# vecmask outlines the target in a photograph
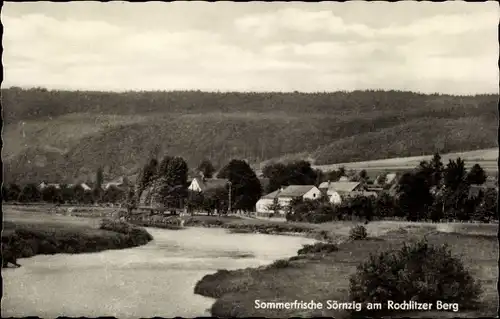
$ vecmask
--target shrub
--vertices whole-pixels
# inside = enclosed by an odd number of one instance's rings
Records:
[[[365,227],[361,225],[358,225],[350,229],[349,236],[349,238],[352,240],[362,240],[367,238],[367,231]]]
[[[269,264],[269,268],[286,268],[290,266],[290,264],[289,260],[285,259],[281,259],[274,261],[270,266]]]
[[[449,248],[445,245],[438,247],[430,246],[425,239],[409,245],[405,245],[399,250],[383,252],[377,256],[373,255],[364,263],[358,266],[357,273],[350,278],[350,295],[353,301],[364,303],[373,302],[384,303],[389,300],[396,302],[410,301],[425,302],[434,304],[439,300],[443,302],[459,303],[462,310],[476,306],[481,292],[480,284],[474,280],[458,258],[452,256]]]
[[[334,244],[328,243],[323,243],[319,242],[321,243],[317,243],[310,245],[303,245],[303,248],[299,249],[297,253],[299,255],[309,254],[314,253],[328,253],[338,251],[338,247]]]

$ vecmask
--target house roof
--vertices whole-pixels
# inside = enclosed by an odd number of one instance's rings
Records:
[[[282,191],[279,189],[266,195],[261,198],[263,199],[273,199],[277,198],[279,194]]]
[[[386,183],[389,184],[395,181],[396,179],[399,175],[398,173],[388,173],[386,176]]]
[[[210,189],[220,188],[221,187],[225,187],[227,183],[227,179],[220,179],[214,178],[202,180],[204,179],[198,177],[193,179],[193,181],[196,180],[198,184],[202,191],[206,191]]]
[[[363,191],[358,193],[361,195],[364,196],[371,196],[378,197],[378,193],[374,191]]]
[[[487,188],[485,186],[481,185],[471,185],[469,188],[469,192],[468,197],[470,198],[474,198],[479,196],[482,191],[484,192]]]
[[[282,188],[284,189],[279,189],[275,191],[261,197],[261,199],[273,199],[278,198],[297,197],[301,197],[315,187],[314,185],[292,185]]]
[[[304,195],[316,186],[312,185],[291,185],[289,186],[288,186],[284,189],[278,194],[278,197],[300,197]]]
[[[338,192],[350,192],[352,191],[362,183],[359,182],[358,182],[338,181],[340,182],[330,182],[329,186],[327,182],[321,183],[320,188],[324,188],[330,190],[334,190]]]

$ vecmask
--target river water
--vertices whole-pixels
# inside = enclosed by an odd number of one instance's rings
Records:
[[[155,316],[170,317],[178,316],[187,317],[206,316],[214,300],[193,294],[194,286],[204,275],[213,273],[219,269],[235,269],[269,264],[278,259],[293,256],[302,245],[313,243],[314,240],[301,237],[254,234],[229,234],[224,229],[208,228],[190,228],[182,230],[168,230],[147,228],[155,240],[144,246],[121,250],[115,250],[86,254],[74,254],[40,255],[18,261],[23,267],[6,269],[2,272],[4,289],[2,301],[2,316],[37,316],[45,318],[53,318],[59,316],[80,317],[113,316],[123,318],[151,317]]]

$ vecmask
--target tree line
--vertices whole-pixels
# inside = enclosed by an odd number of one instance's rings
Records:
[[[137,183],[136,202],[153,203],[169,207],[185,207],[189,211],[204,210],[210,213],[216,211],[227,213],[228,209],[234,210],[253,211],[255,204],[262,194],[262,187],[258,178],[248,163],[242,160],[233,159],[219,171],[216,177],[220,179],[225,179],[229,182],[222,186],[210,189],[203,193],[188,190],[188,166],[185,160],[180,157],[166,156],[160,161],[152,157],[143,168]],[[213,164],[205,159],[199,165],[196,170],[204,178],[212,178],[215,171]]]
[[[374,219],[394,218],[412,221],[471,221],[490,222],[498,219],[497,205],[498,197],[498,189],[477,187],[485,183],[487,176],[479,164],[474,165],[468,172],[463,159],[450,160],[446,167],[442,164],[440,154],[435,154],[431,161],[422,161],[417,168],[410,172],[404,173],[398,181],[392,192],[385,190],[376,196],[364,196],[360,195],[346,198],[338,205],[333,205],[324,197],[317,200],[293,200],[287,210],[287,220],[293,221],[322,222],[338,220],[363,220],[370,221]],[[480,191],[471,194],[471,188],[476,188]],[[277,211],[283,208],[275,205],[273,209]]]
[[[317,185],[325,181],[337,181],[342,177],[367,184],[371,183],[366,171],[348,171],[342,167],[337,170],[323,172],[312,168],[310,163],[304,160],[287,163],[270,163],[263,168],[262,175],[270,180],[265,189],[256,174],[246,161],[234,159],[220,169],[215,177],[229,181],[223,185],[201,192],[189,191],[188,186],[188,165],[182,157],[166,156],[159,160],[154,156],[144,165],[134,186],[126,189],[112,186],[102,191],[102,170],[97,171],[95,187],[90,191],[84,191],[80,184],[70,188],[63,185],[58,189],[50,185],[41,190],[34,184],[27,184],[22,188],[15,184],[3,185],[2,190],[4,201],[32,202],[43,201],[55,203],[125,203],[130,210],[140,205],[158,204],[165,207],[186,208],[189,212],[200,211],[226,213],[230,211],[252,212],[261,196],[288,185]],[[412,221],[425,220],[472,220],[489,221],[496,218],[497,198],[498,191],[494,189],[481,189],[471,196],[471,188],[484,183],[487,177],[485,171],[477,163],[468,172],[462,159],[451,160],[444,166],[438,153],[429,161],[423,161],[413,170],[402,175],[397,182],[396,186],[389,190],[390,184],[377,197],[358,196],[345,198],[340,205],[332,205],[325,196],[315,201],[295,199],[287,208],[287,220],[317,222],[351,219],[405,218]],[[205,158],[195,170],[205,178],[213,178],[217,168]],[[384,184],[385,175],[381,174],[376,181],[380,184]],[[276,212],[283,208],[276,204],[270,208]]]
[[[21,186],[15,183],[5,184],[2,185],[2,199],[6,202],[32,203],[39,202],[44,202],[58,204],[102,204],[106,203],[115,204],[120,204],[126,201],[130,196],[129,186],[119,187],[111,185],[104,189],[102,188],[104,178],[102,168],[99,168],[96,173],[95,184],[93,188],[89,190],[85,190],[81,184],[72,185],[64,184],[50,184],[43,187],[34,183],[29,183],[21,187]]]

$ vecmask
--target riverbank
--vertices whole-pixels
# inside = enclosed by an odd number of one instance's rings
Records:
[[[327,300],[335,300],[341,302],[348,302],[349,277],[356,272],[356,266],[369,258],[370,254],[400,248],[404,242],[426,236],[430,243],[439,245],[447,242],[453,253],[461,256],[464,263],[470,270],[474,278],[479,279],[483,287],[481,311],[455,312],[435,312],[405,313],[401,316],[424,317],[455,317],[490,316],[495,313],[498,300],[497,289],[498,267],[497,268],[498,246],[496,228],[488,226],[488,230],[482,234],[478,233],[478,228],[474,231],[448,232],[438,231],[436,226],[410,225],[400,229],[389,231],[382,235],[359,241],[347,241],[338,245],[338,250],[334,249],[295,256],[286,260],[278,261],[269,266],[236,270],[232,271],[222,270],[201,279],[195,287],[195,293],[217,299],[211,308],[211,314],[216,317],[294,317],[298,316],[313,317],[317,316],[324,317],[349,318],[350,314],[346,311],[330,310],[256,309],[255,300],[292,302],[296,300],[322,302],[325,306]]]
[[[30,221],[25,220],[9,221],[4,221],[3,226],[3,231],[1,237],[3,257],[5,261],[14,261],[18,258],[25,258],[43,254],[50,254],[65,253],[72,254],[96,252],[113,249],[121,249],[135,247],[146,244],[154,238],[143,228],[120,221],[105,219],[96,227],[91,224],[77,224],[58,222],[48,222],[34,219]]]
[[[189,227],[221,228],[226,229],[231,233],[251,233],[277,235],[290,235],[294,236],[298,235],[319,240],[333,242],[339,239],[339,236],[333,232],[323,229],[317,225],[302,223],[290,223],[267,220],[244,218],[236,216],[193,216],[186,219],[184,226]]]

